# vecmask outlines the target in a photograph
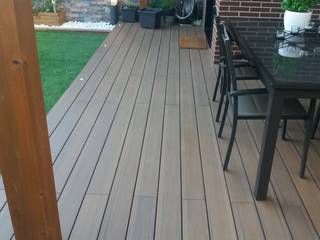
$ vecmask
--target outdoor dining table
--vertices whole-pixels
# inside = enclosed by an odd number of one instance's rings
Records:
[[[226,25],[233,34],[241,49],[244,56],[255,64],[263,83],[267,89],[269,94],[267,113],[264,129],[256,180],[255,189],[255,196],[257,200],[265,200],[267,197],[267,193],[272,167],[273,160],[283,104],[284,98],[305,98],[314,99],[320,97],[320,36],[317,25],[310,30],[302,31],[298,34],[283,34],[283,20],[257,19],[235,18],[226,19]]]

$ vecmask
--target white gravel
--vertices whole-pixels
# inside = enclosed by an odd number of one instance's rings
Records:
[[[114,27],[114,25],[112,25],[108,22],[86,22],[68,21],[70,22],[65,22],[65,23],[59,26],[51,26],[40,24],[42,25],[34,25],[35,27],[35,29],[39,29],[66,30],[70,30],[87,31],[91,31],[110,32]]]

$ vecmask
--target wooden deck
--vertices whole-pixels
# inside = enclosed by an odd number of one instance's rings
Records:
[[[136,24],[123,24],[111,33],[48,116],[48,122],[63,239],[86,240],[96,239],[119,240],[125,239],[190,240],[215,239],[219,240],[246,239],[320,239],[320,141],[312,142],[306,178],[302,180],[297,176],[303,131],[301,122],[290,122],[288,128],[290,141],[285,142],[279,138],[267,201],[259,202],[254,200],[252,192],[254,186],[263,122],[241,122],[238,129],[237,139],[230,164],[230,171],[222,172],[222,162],[230,130],[229,122],[222,139],[217,139],[216,130],[220,126],[213,121],[216,114],[217,103],[210,102],[213,86],[216,78],[209,50],[178,49],[179,36],[199,34],[199,29],[174,26],[170,29],[163,29],[155,31],[142,29]],[[0,240],[12,239],[13,234],[2,184],[0,186]]]

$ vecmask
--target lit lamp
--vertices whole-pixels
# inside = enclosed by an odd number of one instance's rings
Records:
[[[109,11],[110,17],[110,23],[113,25],[117,24],[117,23],[119,19],[118,2],[117,0],[109,0],[111,1],[110,12]]]

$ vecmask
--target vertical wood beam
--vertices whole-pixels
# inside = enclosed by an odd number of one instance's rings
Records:
[[[31,0],[0,0],[0,154],[0,168],[4,183],[16,240],[33,240],[44,239],[61,240],[61,233],[56,198],[50,150],[40,75],[32,16]]]

